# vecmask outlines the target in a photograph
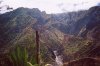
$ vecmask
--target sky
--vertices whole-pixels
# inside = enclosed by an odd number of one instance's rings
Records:
[[[13,8],[15,9],[19,7],[35,8],[37,8],[42,11],[47,11],[45,12],[49,14],[54,13],[60,13],[73,11],[84,10],[89,9],[91,7],[96,5],[100,3],[100,0],[3,0],[2,4],[0,5],[8,5]]]

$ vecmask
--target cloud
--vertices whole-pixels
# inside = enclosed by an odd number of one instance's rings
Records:
[[[9,6],[14,8],[15,9],[19,7],[23,7],[34,8],[38,8],[42,11],[46,11],[48,13],[59,13],[73,11],[81,10],[90,8],[91,7],[97,5],[98,2],[99,4],[100,0],[2,0],[4,1],[3,4],[9,5]]]
[[[73,1],[72,0],[69,0],[69,2],[68,3],[66,2],[66,3],[63,3],[63,5],[62,4],[61,5],[60,4],[58,6],[62,10],[62,12],[70,12],[70,11],[86,10],[86,9],[89,9],[90,7],[95,6],[96,4],[100,2],[100,0],[73,0]],[[59,6],[60,5],[60,6]]]
[[[64,4],[65,3],[61,3],[57,4],[58,7],[62,7]]]

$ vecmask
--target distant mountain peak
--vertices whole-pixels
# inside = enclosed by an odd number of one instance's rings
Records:
[[[100,6],[95,6],[93,7],[92,7],[88,10],[93,11],[100,11]]]
[[[37,13],[35,12],[39,13],[42,12],[37,8],[33,8],[33,9],[21,7],[16,9],[15,10],[15,11],[22,12],[34,12]]]
[[[98,3],[97,6],[100,6],[100,3]]]

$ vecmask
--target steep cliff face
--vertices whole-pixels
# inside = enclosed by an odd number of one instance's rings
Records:
[[[100,28],[98,27],[100,24],[100,7],[98,6],[95,7],[93,7],[89,9],[89,13],[87,17],[84,18],[84,20],[88,20],[87,19],[89,20],[87,24],[86,23],[86,27],[85,31],[82,32],[84,33],[80,34],[84,37],[86,37],[86,34],[90,31],[94,29],[96,27]]]
[[[92,18],[90,22],[89,21],[87,25],[86,26],[86,30],[82,32],[84,33],[80,33],[85,35],[82,36],[84,37],[89,41],[86,43],[87,45],[81,48],[80,49],[78,52],[77,51],[75,56],[76,56],[76,54],[77,56],[82,57],[90,57],[95,58],[93,57],[98,58],[100,58],[100,51],[99,53],[100,47],[100,16],[99,18],[100,14],[100,11],[99,13],[100,10],[98,10],[98,12],[96,11],[94,15],[96,16]],[[78,56],[77,53],[78,54],[80,54]],[[94,9],[96,10],[95,7]],[[92,12],[91,15],[93,14]],[[97,7],[97,9],[98,9],[98,8]],[[97,15],[98,15],[98,16],[97,17]]]
[[[85,22],[77,22],[80,21],[83,17],[84,19],[85,15],[89,12],[87,11],[81,11],[77,12],[73,12],[60,14],[56,15],[52,15],[52,21],[51,19],[52,25],[52,26],[56,28],[66,34],[77,35],[78,35],[79,32],[82,27],[84,26]],[[80,25],[77,24],[81,23],[80,24]]]
[[[36,9],[20,8],[19,8],[11,12],[9,12],[5,14],[0,15],[0,27],[1,25],[0,30],[1,30],[0,33],[0,35],[1,33],[0,38],[3,38],[0,40],[0,44],[5,44],[9,42],[10,40],[14,39],[17,34],[22,32],[22,30],[28,26],[29,26],[33,29],[38,29],[42,31],[43,32],[45,30],[49,30],[53,28],[61,32],[63,33],[61,34],[68,34],[76,36],[81,35],[83,37],[84,35],[85,37],[89,30],[90,30],[100,21],[99,17],[100,18],[99,14],[100,16],[99,10],[100,12],[100,7],[98,6],[95,7],[93,7],[86,11],[72,12],[68,13],[56,14],[47,14],[44,12],[42,12],[35,8]]]

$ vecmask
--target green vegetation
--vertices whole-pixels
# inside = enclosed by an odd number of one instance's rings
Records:
[[[11,52],[9,56],[9,58],[10,62],[14,65],[12,66],[31,66],[33,62],[33,64],[37,61],[33,61],[33,59],[35,59],[35,57],[31,57],[31,59],[29,59],[27,50],[25,49],[27,48],[23,48],[19,46],[17,46],[14,51]],[[30,64],[29,65],[29,63],[30,63]]]
[[[28,58],[28,54],[25,48],[23,49],[19,47],[15,47],[17,48],[15,50],[11,52],[10,56],[10,60],[13,65],[14,66],[27,66]]]
[[[72,38],[67,42],[68,43],[64,45],[64,50],[65,48],[64,53],[65,51],[66,55],[71,56],[73,57],[82,47],[86,46],[87,42],[87,40],[78,38]],[[72,59],[78,58],[76,57]]]

